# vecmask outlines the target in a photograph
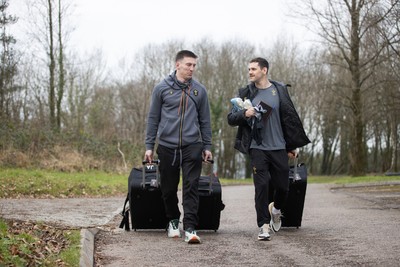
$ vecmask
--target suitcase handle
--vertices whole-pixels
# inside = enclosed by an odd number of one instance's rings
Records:
[[[146,184],[155,187],[157,187],[162,184],[161,183],[159,174],[158,165],[160,161],[161,160],[152,160],[151,162],[147,160],[143,160],[142,162],[143,166],[142,171],[142,186],[143,190],[146,186],[145,177],[146,172],[145,169],[145,165],[149,164],[151,166],[157,165],[156,170],[156,183],[151,182]]]
[[[212,184],[214,177],[215,179],[215,175],[212,167],[210,176],[209,189],[207,190],[201,190],[200,188],[200,191],[207,191],[211,194],[213,190],[212,189]],[[214,160],[210,159],[206,159],[208,160],[203,160],[204,163],[208,164],[212,164],[212,165],[214,164]]]
[[[203,160],[203,162],[214,164],[214,160],[210,159],[206,159],[208,160]]]
[[[161,160],[152,160],[151,162],[147,160],[143,160],[142,163],[143,165],[148,164],[157,164],[158,165],[160,161]]]

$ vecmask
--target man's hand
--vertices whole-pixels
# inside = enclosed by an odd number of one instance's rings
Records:
[[[212,160],[212,153],[210,151],[206,150],[204,150],[203,153],[203,160],[205,161]]]
[[[153,150],[146,150],[144,158],[144,160],[150,163],[153,161]]]
[[[298,153],[297,149],[293,150],[288,152],[288,157],[292,159],[293,159],[297,158],[298,154]]]
[[[256,111],[255,111],[254,107],[252,107],[248,108],[245,112],[245,117],[247,118],[254,117],[256,115]]]

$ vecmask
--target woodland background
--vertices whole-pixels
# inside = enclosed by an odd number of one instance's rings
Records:
[[[18,50],[11,26],[19,22],[19,18],[8,12],[9,0],[0,0],[0,166],[7,167],[40,168],[74,171],[97,169],[108,171],[128,171],[132,166],[140,164],[144,154],[145,121],[153,87],[174,69],[174,56],[179,49],[192,49],[199,57],[195,78],[207,87],[211,105],[214,152],[218,176],[226,178],[250,177],[246,157],[233,149],[236,128],[228,126],[226,116],[231,109],[230,99],[236,95],[238,89],[247,83],[247,66],[250,59],[256,56],[266,57],[270,63],[270,78],[290,84],[290,93],[312,143],[301,149],[301,161],[306,162],[310,174],[335,175],[345,174],[360,176],[370,173],[399,172],[400,95],[400,0],[303,0],[303,8],[295,13],[312,20],[319,38],[312,47],[304,48],[284,34],[270,47],[257,46],[238,39],[218,43],[206,38],[196,43],[189,43],[179,40],[170,40],[159,45],[149,44],[136,54],[132,64],[121,64],[112,74],[106,69],[101,51],[96,51],[81,57],[68,46],[68,36],[74,32],[68,23],[70,0],[39,0],[31,2],[29,22],[31,26],[25,30],[30,39],[30,49]]]

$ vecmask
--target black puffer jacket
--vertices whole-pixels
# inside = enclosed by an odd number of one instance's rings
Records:
[[[311,142],[306,135],[301,121],[287,90],[287,85],[271,80],[269,81],[274,84],[279,94],[280,102],[280,106],[279,110],[282,128],[286,145],[286,150],[290,151],[306,145]],[[245,110],[239,110],[241,111],[231,112],[227,115],[228,124],[232,126],[239,126],[234,147],[242,153],[248,154],[251,142],[251,128],[249,125],[245,116]],[[239,97],[244,100],[247,99],[253,100],[258,92],[253,83],[252,83],[243,88],[239,89]]]

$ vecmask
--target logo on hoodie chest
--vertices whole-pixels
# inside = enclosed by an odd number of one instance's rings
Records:
[[[199,93],[197,89],[196,89],[194,91],[193,90],[194,96],[198,96],[198,92]]]

